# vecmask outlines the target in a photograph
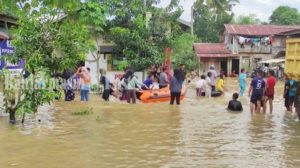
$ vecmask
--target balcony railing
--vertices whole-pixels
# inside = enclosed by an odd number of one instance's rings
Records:
[[[259,53],[268,54],[272,53],[272,46],[270,45],[259,45],[261,46],[253,45],[254,46],[248,45],[243,45],[245,46],[238,45],[238,49],[239,53]]]

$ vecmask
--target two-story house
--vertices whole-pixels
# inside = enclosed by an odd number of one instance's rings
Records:
[[[289,26],[267,25],[241,25],[225,24],[224,29],[221,34],[219,46],[225,46],[227,51],[223,50],[223,55],[217,57],[213,55],[209,55],[204,58],[203,55],[204,49],[203,45],[195,44],[194,46],[197,55],[201,63],[203,70],[206,70],[209,65],[207,64],[214,64],[219,71],[223,70],[228,75],[239,72],[241,68],[243,68],[249,71],[257,67],[259,62],[261,61],[279,57],[285,57],[285,44],[286,36],[284,32],[295,30],[300,28],[300,26]],[[215,47],[213,47],[206,49],[213,53],[214,53]],[[206,48],[211,44],[206,44]],[[225,54],[229,52],[231,53],[231,55]]]

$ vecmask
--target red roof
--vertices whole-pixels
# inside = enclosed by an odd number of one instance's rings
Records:
[[[227,48],[226,44],[222,43],[195,43],[194,46],[195,51],[197,56],[203,58],[209,58],[207,57],[214,58],[218,58],[231,57],[235,57],[238,55],[232,54],[232,52]]]
[[[298,29],[300,29],[300,26],[294,26],[268,25],[242,25],[224,24],[226,33],[230,34],[239,35],[258,36],[264,36],[277,35],[285,32],[292,31]]]

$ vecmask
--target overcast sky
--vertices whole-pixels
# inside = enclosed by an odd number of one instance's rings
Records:
[[[272,13],[272,11],[278,7],[278,6],[285,5],[296,8],[300,11],[300,0],[240,0],[240,3],[236,5],[233,9],[233,11],[235,14],[235,16],[243,15],[247,15],[251,13],[256,14],[259,19],[263,21],[268,21],[268,19]],[[181,18],[187,21],[190,21],[191,17],[191,7],[194,1],[195,0],[181,0],[180,5],[184,7],[184,12]],[[171,2],[169,1],[171,0],[161,0],[161,5],[164,6]]]

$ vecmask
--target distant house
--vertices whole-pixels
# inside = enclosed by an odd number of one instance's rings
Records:
[[[8,31],[12,26],[16,25],[16,18],[8,15],[2,14],[0,14],[0,40],[9,39]]]
[[[219,72],[222,70],[227,71],[227,67],[232,67],[229,69],[234,69],[236,65],[239,61],[238,58],[239,58],[237,54],[233,54],[232,51],[227,48],[226,44],[222,43],[196,43],[194,44],[194,48],[197,58],[199,59],[200,63],[201,72],[204,73],[209,69],[210,65],[215,65],[217,71]]]
[[[103,69],[107,71],[108,76],[111,81],[115,79],[120,76],[123,72],[118,71],[118,66],[125,58],[125,56],[121,53],[117,51],[116,46],[113,42],[109,42],[105,41],[102,37],[97,37],[96,44],[95,44],[97,49],[96,51],[87,53],[87,57],[85,63],[86,66],[91,68],[92,79],[92,83],[97,83],[99,78],[99,69]],[[192,29],[192,24],[183,20],[179,19],[177,19],[177,21],[182,31],[190,33]],[[136,73],[139,77],[139,79],[142,79],[142,75],[138,75],[141,73]],[[169,31],[171,31],[171,25]]]
[[[258,62],[274,58],[283,57],[285,56],[285,42],[287,35],[283,33],[299,29],[300,26],[289,26],[267,25],[241,25],[225,24],[220,40],[222,43],[218,44],[221,46],[221,44],[225,45],[228,50],[233,55],[231,59],[226,59],[218,57],[210,56],[210,60],[215,60],[208,63],[213,64],[220,70],[224,70],[228,76],[234,72],[238,73],[241,68],[248,70],[258,67]],[[201,64],[206,64],[206,59],[200,56],[200,62],[204,62]],[[197,56],[203,54],[201,50],[195,50]],[[210,52],[216,52],[214,46],[207,50],[213,50]],[[208,65],[204,65],[204,69],[208,67]],[[195,43],[194,47],[197,45]],[[215,46],[216,44],[212,45]]]

